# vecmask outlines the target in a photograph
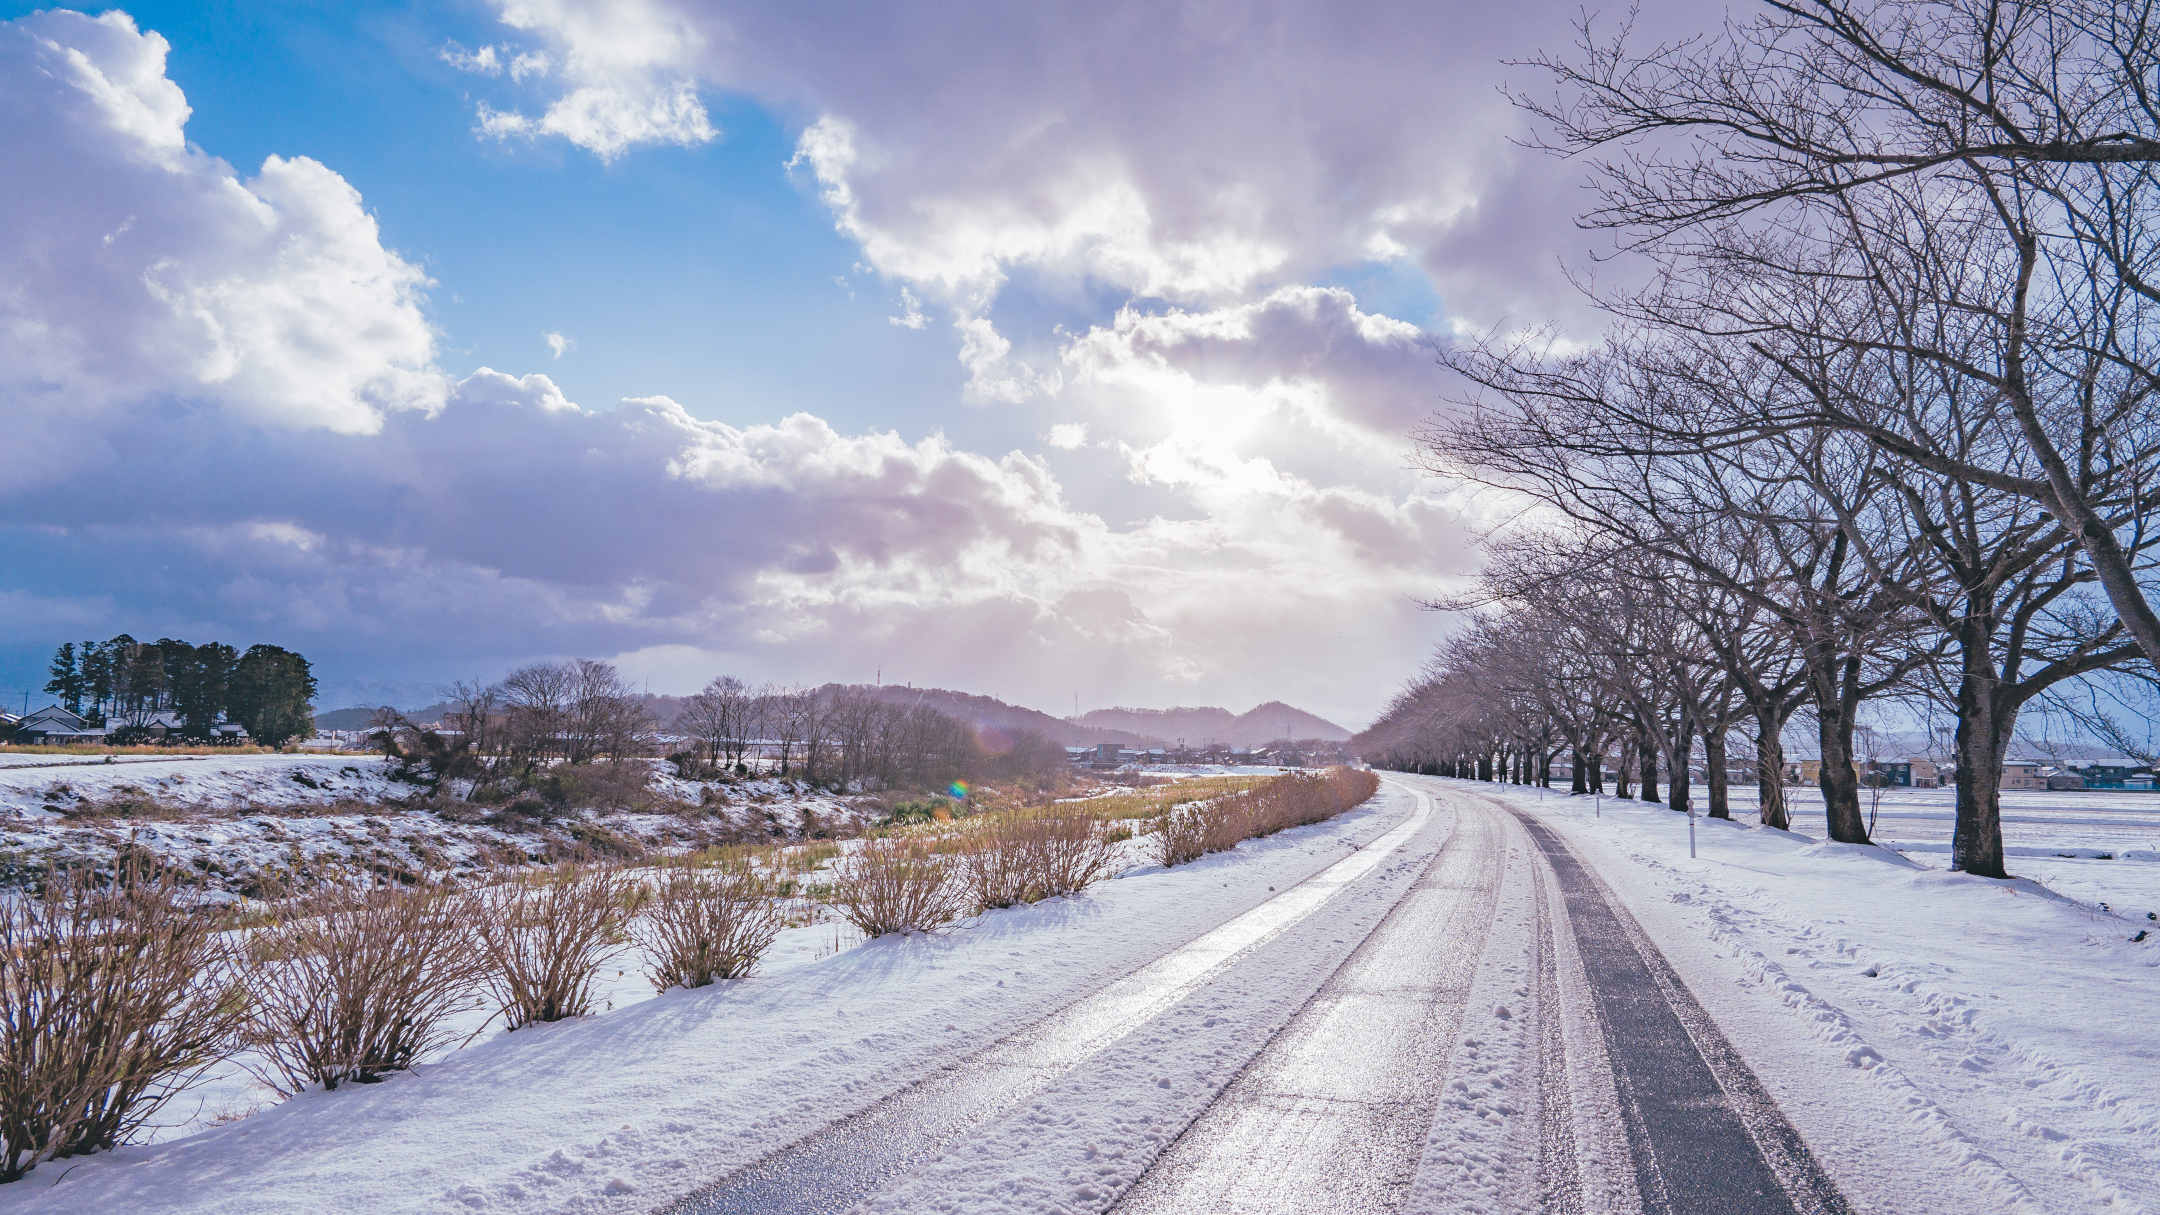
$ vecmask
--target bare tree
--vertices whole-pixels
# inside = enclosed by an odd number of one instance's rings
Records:
[[[1627,32],[1601,39],[1585,23],[1576,55],[1538,59],[1560,85],[1556,97],[1518,99],[1546,120],[1554,148],[1595,163],[1600,200],[1585,222],[1617,232],[1628,244],[1715,263],[1754,258],[1747,236],[1769,226],[1802,233],[1824,222],[1851,227],[1852,215],[1906,212],[1930,236],[1981,225],[1994,250],[1972,264],[2005,268],[1998,297],[1986,302],[2005,328],[2000,359],[1951,358],[2001,420],[2012,443],[1972,453],[1945,452],[1890,420],[1825,404],[1819,416],[1938,474],[2030,500],[2050,511],[2078,545],[2129,639],[2149,663],[2160,664],[2160,619],[2148,591],[2151,501],[2160,488],[2160,359],[2152,308],[2160,299],[2160,225],[2155,225],[2160,109],[2153,92],[2160,36],[2150,5],[2099,0],[1771,0],[1756,19],[1729,24],[1722,36],[1633,50]],[[1953,352],[1914,350],[1938,361]]]

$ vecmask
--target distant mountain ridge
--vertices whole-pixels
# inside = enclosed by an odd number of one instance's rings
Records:
[[[1218,707],[1182,707],[1158,710],[1122,708],[1094,710],[1079,717],[1076,723],[1089,728],[1115,730],[1170,743],[1181,741],[1188,745],[1258,746],[1281,740],[1345,741],[1351,737],[1350,731],[1325,719],[1278,701],[1270,701],[1239,715]]]
[[[1031,732],[1068,746],[1114,743],[1125,746],[1175,745],[1252,747],[1283,739],[1341,741],[1350,738],[1350,732],[1321,717],[1273,700],[1240,715],[1218,707],[1183,707],[1160,710],[1121,708],[1095,710],[1076,718],[1062,718],[987,696],[944,689],[887,685],[855,687],[891,704],[924,705],[978,727]],[[362,706],[317,713],[318,729],[361,729],[371,724],[378,709]],[[666,696],[645,697],[648,707],[663,725],[671,722],[685,698]],[[446,703],[413,710],[406,714],[416,721],[433,721],[451,711]],[[819,690],[838,690],[845,685],[830,684]]]
[[[1151,736],[1109,728],[1090,726],[990,697],[944,689],[886,685],[863,688],[885,702],[904,706],[925,705],[954,718],[976,726],[1037,734],[1064,745],[1091,745],[1107,742],[1139,747],[1155,741]]]

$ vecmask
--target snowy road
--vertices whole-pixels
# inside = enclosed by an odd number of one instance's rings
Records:
[[[1844,1209],[1907,1215],[2160,1213],[2160,1054],[2148,1027],[2160,989],[2160,944],[2141,912],[2127,918],[2025,882],[1990,882],[1917,866],[1900,855],[1731,822],[1699,822],[1700,857],[1690,857],[1684,820],[1663,809],[1465,783],[1391,778],[1365,807],[1170,869],[1138,862],[1081,896],[986,913],[938,934],[846,941],[828,923],[790,929],[753,979],[654,996],[627,958],[602,976],[603,1012],[559,1024],[491,1035],[379,1084],[308,1093],[239,1116],[222,1088],[175,1102],[172,1134],[0,1185],[0,1211],[216,1215],[644,1215],[658,1211],[1085,1212],[1834,1212]]]
[[[1072,1005],[663,1209],[672,1212],[954,1211],[1293,1212],[1477,1211],[1842,1212],[1848,1208],[1772,1101],[1654,947],[1556,834],[1462,785],[1391,777],[1414,790],[1416,810],[1362,850]]]

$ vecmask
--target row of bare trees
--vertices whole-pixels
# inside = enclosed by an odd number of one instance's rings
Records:
[[[675,727],[695,742],[708,769],[741,768],[752,750],[766,751],[783,774],[796,773],[807,781],[844,787],[864,783],[887,786],[1049,772],[1066,762],[1062,747],[1037,735],[981,731],[928,705],[903,703],[868,687],[833,685],[812,689],[769,686],[754,691],[733,677],[717,677],[686,702]]]
[[[575,765],[647,755],[687,741],[691,747],[677,755],[689,774],[706,776],[767,770],[830,786],[940,784],[952,780],[1039,774],[1056,770],[1066,761],[1062,747],[1036,735],[983,731],[924,704],[906,704],[871,688],[835,685],[812,689],[769,684],[755,689],[733,676],[716,677],[664,721],[656,719],[654,698],[635,691],[612,663],[584,659],[524,666],[495,684],[462,683],[450,688],[446,732],[431,733],[390,713],[378,727],[392,753],[425,759],[438,775],[469,777],[483,784],[516,784],[559,764]]]
[[[2160,310],[2156,80],[2160,31],[2147,4],[1965,0],[1775,0],[1714,36],[1642,49],[1585,25],[1575,54],[1536,61],[1558,84],[1552,96],[1519,99],[1543,119],[1552,147],[1592,164],[1595,202],[1583,222],[1611,233],[1646,276],[1634,289],[1593,291],[1611,326],[1592,349],[1519,333],[1447,350],[1442,359],[1467,384],[1455,409],[1421,436],[1432,468],[1528,498],[1523,527],[1495,545],[1481,591],[1456,602],[1488,611],[1488,622],[1451,646],[1383,724],[1428,763],[1571,749],[1587,760],[1614,750],[1651,785],[1661,759],[1684,806],[1688,758],[1701,744],[1712,814],[1723,814],[1726,739],[1752,738],[1766,823],[1785,825],[1781,738],[1797,712],[1815,723],[1830,836],[1864,842],[1853,747],[1861,704],[1886,695],[1920,696],[1956,721],[1956,868],[2003,876],[1998,792],[2002,762],[2021,713],[2048,699],[2151,679],[2160,644],[2152,603],[2160,485]],[[2087,722],[2119,742],[2132,732],[2087,695]]]

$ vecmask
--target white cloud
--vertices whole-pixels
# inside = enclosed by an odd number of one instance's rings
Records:
[[[718,138],[690,67],[704,47],[704,34],[663,5],[649,0],[617,0],[601,7],[569,0],[505,0],[498,9],[508,27],[550,41],[551,47],[522,50],[509,59],[513,80],[553,77],[563,82],[563,91],[536,114],[479,103],[476,126],[481,133],[496,138],[558,137],[610,161],[636,145],[655,144],[694,146]]]
[[[7,129],[10,188],[0,192],[0,392],[10,403],[13,441],[0,447],[0,477],[56,478],[96,452],[51,441],[73,415],[102,415],[153,398],[226,412],[255,422],[357,433],[373,431],[393,412],[439,406],[446,386],[434,369],[435,339],[422,310],[428,279],[419,267],[382,246],[376,223],[348,182],[313,159],[272,155],[248,178],[186,142],[187,100],[164,74],[167,43],[117,11],[97,18],[49,10],[0,27],[0,125]]]
[[[582,86],[561,97],[537,117],[520,112],[495,110],[484,102],[479,107],[477,126],[483,134],[502,139],[559,136],[610,161],[638,143],[665,143],[691,147],[718,137],[692,85],[683,83],[656,89],[634,89],[609,85]]]
[[[542,334],[542,338],[553,359],[560,360],[575,344],[573,340],[558,332],[549,331]]]
[[[900,315],[887,317],[893,326],[920,331],[928,325],[928,318],[921,308],[920,302],[909,288],[903,287],[900,292],[902,311]]]
[[[448,42],[438,52],[440,60],[457,70],[477,75],[492,76],[500,75],[504,69],[499,49],[493,45],[484,45],[475,50],[468,51],[456,42]]]
[[[688,80],[744,92],[810,117],[796,159],[813,172],[838,223],[880,271],[937,291],[973,314],[1017,267],[1092,279],[1143,295],[1199,305],[1361,258],[1420,259],[1463,228],[1516,236],[1517,203],[1571,178],[1563,169],[1520,178],[1520,165],[1542,163],[1506,142],[1521,123],[1496,88],[1503,59],[1568,36],[1569,6],[1542,0],[1489,19],[1436,20],[1420,6],[1387,6],[1345,23],[1337,6],[1316,2],[1245,8],[1193,0],[1042,3],[990,23],[975,10],[922,0],[904,0],[840,23],[798,6],[725,6],[701,0],[642,0],[619,22],[594,0],[498,0],[504,23],[553,50],[589,62],[611,89],[664,89]],[[1545,287],[1557,281],[1540,265],[1530,272]],[[1492,206],[1494,185],[1510,195]]]
[[[1065,422],[1052,425],[1046,435],[1044,440],[1048,445],[1059,450],[1075,451],[1086,444],[1088,436],[1088,427],[1083,423]]]

